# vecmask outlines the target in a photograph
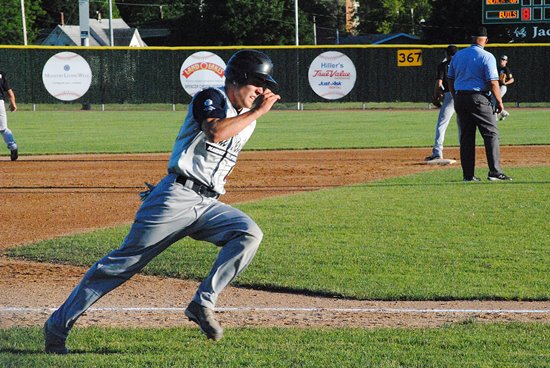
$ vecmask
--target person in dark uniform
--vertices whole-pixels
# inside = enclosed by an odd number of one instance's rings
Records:
[[[503,173],[500,164],[499,131],[497,125],[495,113],[501,112],[504,108],[500,92],[496,58],[491,54],[483,49],[488,41],[486,27],[479,27],[472,37],[472,45],[456,53],[449,66],[448,76],[450,89],[454,99],[455,109],[457,113],[460,131],[460,156],[464,182],[481,181],[475,174],[475,150],[476,128],[479,130],[484,142],[489,169],[488,180],[493,181],[513,180]],[[490,100],[494,99],[494,105]]]
[[[11,131],[8,127],[7,116],[4,101],[6,93],[10,102],[10,111],[15,112],[17,108],[15,97],[15,95],[9,83],[5,73],[2,71],[0,71],[0,132],[7,146],[10,151],[10,156],[12,161],[17,160],[18,156],[18,147],[13,135]]]
[[[454,45],[449,45],[446,49],[446,59],[437,65],[436,80],[433,99],[435,100],[439,93],[443,93],[443,100],[437,122],[435,134],[435,141],[433,146],[431,155],[425,158],[426,162],[443,158],[443,144],[446,130],[452,117],[455,112],[453,99],[449,89],[447,76],[448,70],[448,66],[457,51],[457,47]]]
[[[498,67],[499,80],[501,97],[502,99],[507,92],[508,86],[514,83],[514,79],[511,70],[508,65],[508,55],[501,55],[500,60]],[[502,110],[500,114],[500,120],[504,120],[510,115],[506,110]]]

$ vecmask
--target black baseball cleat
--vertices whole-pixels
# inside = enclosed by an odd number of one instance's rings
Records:
[[[462,180],[465,182],[481,182],[481,179],[475,176],[474,176],[467,178],[466,177]]]
[[[59,337],[52,332],[48,327],[48,321],[46,321],[43,328],[43,331],[45,339],[45,352],[49,354],[55,354],[64,355],[69,353],[69,349],[65,345],[67,339]]]
[[[431,155],[426,157],[425,160],[426,161],[430,161],[435,160],[442,159],[442,156],[433,155],[433,154]]]
[[[191,322],[195,322],[200,328],[203,333],[210,339],[216,341],[220,340],[223,336],[223,329],[214,317],[214,311],[195,302],[196,301],[191,301],[191,302],[184,312]]]
[[[18,158],[18,149],[17,148],[10,151],[10,155],[11,161],[16,161]]]
[[[510,177],[502,173],[498,174],[489,174],[487,178],[490,181],[510,181],[514,180]]]

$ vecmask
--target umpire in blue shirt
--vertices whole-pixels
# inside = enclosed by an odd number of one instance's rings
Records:
[[[493,181],[513,180],[501,171],[500,160],[499,131],[497,125],[495,113],[501,112],[504,108],[500,93],[496,59],[492,54],[483,49],[488,41],[486,27],[479,27],[472,37],[472,46],[457,52],[450,63],[448,72],[449,88],[454,98],[454,103],[460,129],[460,156],[463,173],[463,178],[465,182],[480,181],[475,175],[475,150],[476,128],[479,130],[484,142],[489,169],[488,180]]]

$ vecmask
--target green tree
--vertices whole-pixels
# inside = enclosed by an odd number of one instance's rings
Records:
[[[294,0],[229,0],[222,2],[218,0],[202,0],[195,9],[188,8],[179,18],[169,24],[173,31],[168,44],[176,45],[291,45],[295,43]],[[311,23],[303,11],[299,11],[299,32],[300,44],[311,44],[313,39]]]
[[[53,29],[62,22],[62,17],[64,23],[68,25],[79,25],[79,2],[74,0],[70,1],[62,0],[42,0],[42,5],[45,12],[44,17],[40,21],[40,25],[45,29]],[[91,0],[89,3],[89,10],[90,18],[97,18],[99,13],[102,18],[107,18],[109,14],[108,0]],[[120,18],[120,13],[114,0],[112,2],[113,18]]]
[[[345,6],[345,1],[331,0],[302,1],[298,3],[308,22],[301,22],[300,27],[313,34],[313,19],[315,16],[315,31],[317,39],[317,44],[337,44],[337,35],[345,36],[345,23],[346,19]]]
[[[0,44],[9,45],[24,45],[23,27],[21,1],[19,0],[3,0],[0,9],[2,16],[0,19]],[[39,30],[36,24],[38,18],[44,13],[41,6],[41,0],[25,0],[25,19],[28,43],[31,45],[38,36]]]
[[[422,19],[427,19],[433,9],[429,0],[359,0],[359,6],[356,14],[359,24],[358,29],[360,33],[380,33],[384,34],[391,33],[406,33],[419,35],[421,32],[420,24]]]
[[[205,1],[207,7],[204,12],[207,25],[215,27],[219,44],[265,45],[290,44],[295,44],[294,0],[228,0],[222,4],[217,1]],[[303,28],[299,35],[300,43],[310,43],[312,35]],[[309,23],[304,14],[300,13],[299,24],[305,25]],[[214,44],[216,39],[211,39]]]
[[[120,11],[120,15],[127,23],[133,27],[138,27],[152,22],[163,23],[169,23],[171,19],[175,19],[185,16],[189,16],[197,13],[201,2],[197,0],[188,0],[184,1],[180,0],[117,0],[117,5]]]

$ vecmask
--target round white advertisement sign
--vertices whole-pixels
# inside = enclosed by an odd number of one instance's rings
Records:
[[[351,59],[344,54],[336,51],[329,51],[321,54],[314,59],[309,68],[308,77],[310,86],[316,94],[325,99],[333,100],[341,98],[345,96],[353,89],[356,79],[356,69]]]
[[[185,91],[192,97],[197,92],[208,87],[219,87],[224,85],[225,81],[224,71],[226,64],[220,57],[213,53],[205,51],[201,51],[193,54],[186,59],[182,65],[180,71],[180,81]]]
[[[54,97],[63,101],[70,101],[75,100],[83,96],[88,90],[91,84],[92,78],[92,73],[89,65],[85,59],[76,53],[68,52],[60,52],[51,57],[46,63],[43,68],[42,77],[43,83],[47,91]]]

